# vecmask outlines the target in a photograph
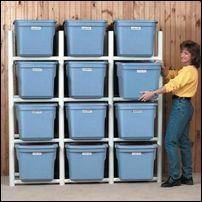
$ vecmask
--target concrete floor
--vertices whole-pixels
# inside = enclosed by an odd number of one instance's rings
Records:
[[[201,173],[194,174],[194,186],[182,185],[177,187],[167,188],[161,188],[159,183],[153,182],[129,183],[123,183],[118,182],[112,185],[105,183],[78,184],[67,184],[63,186],[57,185],[19,185],[12,187],[8,187],[8,177],[1,177],[1,201],[66,201],[201,201],[201,175]]]

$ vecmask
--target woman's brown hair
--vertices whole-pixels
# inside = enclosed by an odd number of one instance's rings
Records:
[[[191,62],[193,66],[194,65],[197,68],[201,67],[200,66],[200,45],[195,42],[191,40],[185,40],[187,41],[183,41],[180,45],[180,49],[182,50],[183,49],[187,49],[191,54],[192,58]]]

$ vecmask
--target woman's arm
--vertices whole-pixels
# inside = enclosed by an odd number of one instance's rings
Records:
[[[147,101],[151,99],[155,96],[160,95],[158,94],[162,94],[166,92],[166,90],[165,86],[162,87],[154,91],[145,91],[143,95],[138,99],[141,101]]]

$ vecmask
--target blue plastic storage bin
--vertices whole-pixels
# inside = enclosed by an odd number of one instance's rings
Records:
[[[66,72],[68,79],[68,87],[69,95],[70,97],[79,98],[99,98],[104,96],[104,80],[106,72],[106,68],[107,62],[66,62]]]
[[[48,181],[53,180],[54,176],[54,167],[56,156],[56,151],[58,146],[57,144],[47,145],[22,145],[16,144],[18,145],[15,145],[17,157],[19,164],[19,168],[20,180],[25,181]]]
[[[52,56],[53,54],[54,37],[55,33],[56,21],[54,20],[16,20],[14,21],[15,27],[16,38],[17,56],[23,56],[27,57],[32,56]]]
[[[125,103],[116,103],[115,105],[116,111],[115,109],[117,121],[118,133],[119,137],[123,139],[133,139],[146,140],[150,139],[154,137],[154,124],[156,113],[156,108],[157,104],[155,103],[129,103],[131,104]]]
[[[106,21],[104,20],[65,20],[64,23],[64,29],[66,38],[67,54],[67,55],[72,56],[103,56],[104,54],[104,40],[106,29]]]
[[[70,138],[75,139],[99,139],[104,138],[105,132],[105,124],[106,112],[107,104],[103,103],[67,103],[65,104],[66,110],[66,116],[68,124]]]
[[[88,145],[70,144],[66,144],[65,146],[66,150],[66,154],[69,166],[69,178],[72,180],[102,180],[104,177],[104,170],[106,155],[107,144]]]
[[[142,181],[151,180],[153,179],[154,171],[154,162],[156,154],[156,151],[157,145],[132,145],[121,143],[119,144],[115,144],[116,151],[116,155],[118,162],[118,175],[121,180],[129,180],[127,181],[133,180]]]
[[[15,63],[16,65],[16,74],[18,78],[18,86],[19,96],[22,98],[26,99],[33,98],[31,99],[38,98],[36,99],[47,98],[53,98],[54,96],[54,81],[56,74],[56,72],[57,62],[24,62],[20,61]]]
[[[156,29],[156,27],[157,21],[153,20],[115,20],[114,23],[114,28],[116,40],[117,55],[120,56],[134,56],[145,57],[152,56],[153,54],[154,44],[154,40]]]
[[[54,123],[56,115],[56,108],[57,104],[53,103],[54,104],[16,104],[16,115],[18,123],[20,139],[25,140],[49,140],[53,138],[54,138]]]
[[[155,89],[159,88],[160,70],[161,66],[160,63],[150,62],[127,63],[116,62],[117,68],[118,84],[119,92],[119,96],[124,98],[133,99],[137,99],[141,96],[144,91],[157,90]]]

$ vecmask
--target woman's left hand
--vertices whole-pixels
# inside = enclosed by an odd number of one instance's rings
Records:
[[[141,97],[138,99],[141,101],[147,101],[153,98],[155,95],[153,91],[145,91]]]

